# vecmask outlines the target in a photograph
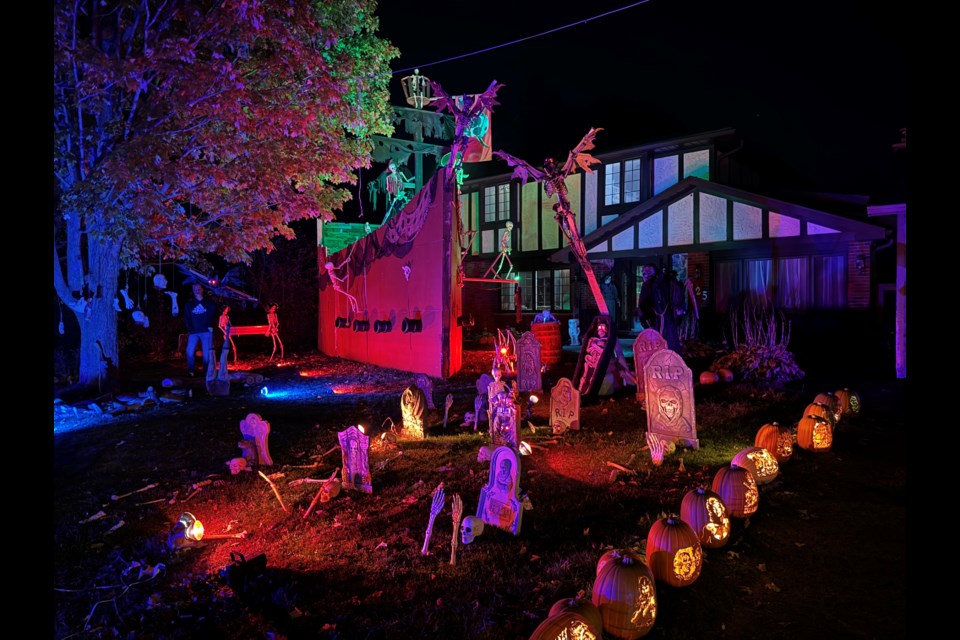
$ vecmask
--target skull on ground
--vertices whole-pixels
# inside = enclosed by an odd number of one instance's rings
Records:
[[[484,529],[484,522],[481,518],[474,516],[466,516],[461,523],[461,540],[463,544],[469,544],[473,541],[475,537],[481,535]]]

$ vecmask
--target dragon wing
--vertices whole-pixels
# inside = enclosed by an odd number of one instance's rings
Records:
[[[507,162],[508,165],[514,167],[512,178],[520,178],[522,185],[532,179],[538,182],[543,181],[546,177],[545,173],[533,167],[524,161],[505,152],[501,151],[494,151],[493,155],[498,157]]]
[[[586,172],[590,174],[593,170],[591,166],[602,162],[586,152],[594,148],[594,140],[596,135],[603,128],[591,128],[569,154],[567,160],[563,166],[561,173],[563,177],[570,175],[576,167],[582,168]]]

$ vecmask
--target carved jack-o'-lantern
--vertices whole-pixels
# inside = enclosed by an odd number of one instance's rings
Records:
[[[813,415],[824,419],[836,426],[836,414],[830,406],[817,402],[813,402],[806,406],[803,412],[803,416]]]
[[[607,551],[601,555],[597,563],[596,570],[596,575],[599,575],[602,570],[610,563],[618,560],[625,555],[637,561],[644,562],[643,555],[630,549],[622,548],[615,548]]]
[[[841,416],[852,416],[859,415],[861,408],[860,399],[857,393],[846,388],[834,392],[839,401],[839,409]]]
[[[731,526],[726,507],[717,493],[704,487],[698,487],[686,493],[681,501],[680,518],[690,526],[693,531],[697,534],[702,547],[711,548],[720,548],[727,544],[730,534]]]
[[[646,562],[654,575],[655,579],[675,587],[689,586],[699,577],[702,566],[702,550],[698,534],[676,514],[654,521],[648,534],[646,545]]]
[[[774,456],[778,463],[783,463],[790,459],[793,453],[793,435],[791,429],[776,422],[772,422],[764,425],[759,429],[755,437],[754,447],[765,448]]]
[[[797,444],[803,449],[816,452],[827,452],[832,448],[833,436],[833,426],[831,422],[827,420],[816,416],[808,415],[801,419],[797,426]]]
[[[602,617],[598,608],[587,597],[577,597],[573,598],[565,598],[558,601],[552,605],[548,613],[548,617],[552,617],[565,612],[575,613],[585,619],[590,624],[590,631],[599,639],[602,635]],[[574,635],[570,638],[578,638],[579,636]]]
[[[598,628],[594,628],[589,621],[577,613],[570,611],[565,611],[548,617],[538,625],[528,640],[600,640],[603,632]]]
[[[840,407],[841,404],[839,398],[832,393],[828,392],[822,392],[816,396],[813,402],[826,405],[834,415],[833,423],[836,424],[839,420],[841,416]]]
[[[737,465],[745,468],[752,472],[758,485],[762,485],[770,482],[776,478],[779,472],[779,466],[775,457],[766,449],[758,447],[749,447],[740,451],[732,458],[731,462]]]
[[[752,515],[757,511],[759,500],[759,494],[755,478],[752,472],[731,462],[728,466],[719,468],[713,479],[712,490],[718,494],[727,508],[729,516],[733,518],[746,518]]]
[[[605,635],[620,640],[633,640],[645,636],[652,628],[656,619],[657,607],[655,580],[651,571],[643,561],[631,555],[622,555],[616,559],[609,562],[599,571],[592,590],[592,601],[600,611],[603,623],[603,631]]]

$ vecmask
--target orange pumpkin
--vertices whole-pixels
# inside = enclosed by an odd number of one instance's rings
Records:
[[[810,415],[801,419],[797,426],[797,445],[804,449],[815,452],[827,452],[832,448],[833,436],[833,426],[831,422],[822,418]]]
[[[596,569],[596,575],[599,575],[602,569],[609,563],[615,561],[624,556],[628,556],[638,561],[643,561],[643,556],[639,553],[630,549],[622,548],[615,548],[607,551],[601,555],[598,561]]]
[[[783,463],[790,459],[793,453],[793,434],[789,427],[781,426],[776,422],[772,422],[764,425],[759,429],[755,437],[754,447],[767,449],[774,457],[778,463]]]
[[[828,406],[834,414],[834,424],[840,420],[840,400],[833,393],[827,392],[822,392],[817,395],[814,400],[814,403],[819,403]]]
[[[719,381],[719,377],[717,373],[712,371],[705,371],[700,374],[699,378],[700,384],[704,385],[708,385],[716,383]]]
[[[562,613],[568,612],[576,614],[582,617],[589,623],[591,632],[599,639],[602,634],[602,618],[599,609],[587,598],[576,597],[561,599],[552,605],[548,613],[548,617],[552,617]],[[579,637],[574,634],[573,638]]]
[[[592,628],[589,621],[577,613],[566,611],[549,617],[540,623],[531,636],[529,640],[558,640],[570,638],[581,638],[585,640],[601,640],[601,632],[597,629]]]
[[[839,408],[841,416],[859,415],[861,408],[859,394],[846,388],[834,392],[839,401]]]
[[[717,374],[720,380],[726,383],[732,382],[734,379],[734,374],[732,370],[726,368],[718,369]]]
[[[729,516],[733,518],[746,518],[752,515],[757,511],[759,500],[759,494],[755,478],[751,471],[732,463],[727,466],[720,468],[715,475],[712,484],[712,490],[718,494],[727,508]]]
[[[749,447],[740,451],[732,458],[731,462],[752,472],[758,485],[767,484],[776,478],[779,472],[779,466],[777,460],[767,449],[758,447]]]
[[[693,531],[697,533],[702,547],[711,548],[720,548],[728,543],[731,526],[726,507],[717,493],[704,487],[698,487],[686,493],[682,499],[680,510],[680,518],[690,526]]]
[[[655,580],[651,571],[643,561],[630,555],[623,555],[605,564],[595,579],[592,591],[592,603],[598,607],[602,618],[604,636],[621,640],[633,640],[645,636],[652,628],[656,619],[657,607]]]
[[[818,402],[814,402],[807,405],[803,412],[803,417],[810,415],[820,417],[836,425],[835,413],[832,408],[824,404]]]
[[[675,514],[655,521],[649,531],[646,544],[646,559],[655,579],[675,587],[689,586],[699,577],[702,566],[702,551],[699,537],[689,524]]]

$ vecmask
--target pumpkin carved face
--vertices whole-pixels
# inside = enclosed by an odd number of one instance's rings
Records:
[[[762,485],[770,482],[776,478],[779,472],[779,466],[777,460],[767,449],[755,447],[749,447],[740,451],[732,458],[731,462],[752,472],[758,485]]]
[[[832,448],[833,434],[833,426],[831,422],[822,418],[815,416],[806,416],[798,422],[797,431],[797,444],[802,448],[809,451],[820,452],[827,452]]]
[[[652,526],[647,537],[646,550],[647,563],[656,579],[676,588],[690,585],[699,577],[702,564],[702,551],[699,538],[690,525],[674,515],[657,520]]]
[[[698,487],[685,494],[681,502],[680,519],[687,523],[691,528],[697,534],[702,547],[711,548],[719,548],[725,545],[729,540],[731,526],[726,507],[717,493],[704,487]]]
[[[752,515],[757,511],[759,500],[759,495],[755,478],[752,472],[731,462],[729,466],[720,468],[713,479],[712,490],[718,494],[723,502],[727,507],[729,516],[736,518],[746,518]]]
[[[839,409],[841,416],[859,415],[861,407],[859,395],[849,389],[846,388],[836,391],[834,395],[839,399]]]
[[[628,555],[624,555],[609,562],[599,571],[592,590],[592,601],[599,609],[602,617],[604,634],[622,640],[633,640],[645,636],[652,628],[656,619],[657,607],[655,580],[651,571],[643,561]]]
[[[776,422],[772,422],[761,427],[755,437],[754,446],[768,450],[774,457],[778,463],[783,463],[790,459],[793,453],[793,435],[789,427],[781,426]]]

